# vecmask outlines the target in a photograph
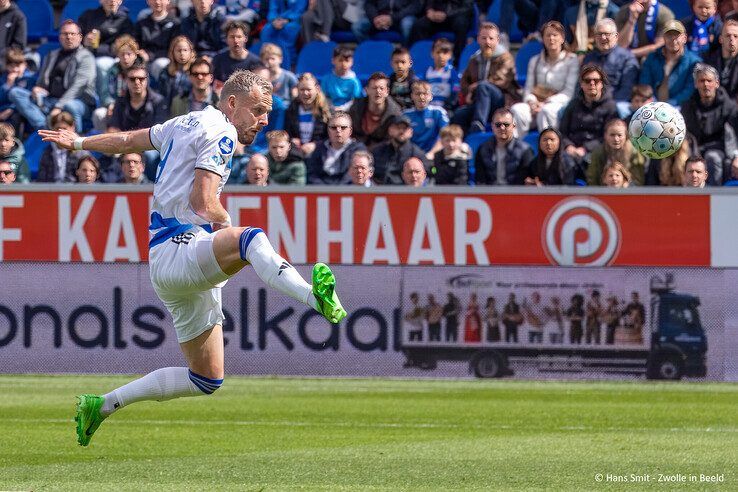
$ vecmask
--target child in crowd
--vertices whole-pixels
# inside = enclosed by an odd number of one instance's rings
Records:
[[[408,50],[404,47],[399,47],[393,50],[391,57],[391,64],[393,72],[390,76],[390,94],[399,105],[404,109],[409,109],[414,105],[411,96],[411,88],[414,82],[419,80],[412,68],[412,61]]]
[[[25,158],[25,152],[23,144],[16,136],[15,130],[12,125],[5,123],[0,123],[0,160],[10,163],[15,172],[16,178],[16,182],[21,183],[26,183],[30,182],[30,170]]]
[[[99,107],[93,111],[92,119],[94,128],[99,132],[104,133],[107,127],[107,120],[112,116],[114,105],[116,99],[125,95],[127,88],[125,77],[125,71],[138,61],[143,61],[137,53],[139,52],[139,45],[133,37],[127,34],[123,34],[116,39],[112,46],[113,52],[116,56],[117,62],[104,72],[105,82],[97,85],[100,86],[103,92],[99,94]]]
[[[631,98],[630,103],[624,102],[618,102],[617,105],[619,116],[629,124],[631,118],[635,111],[646,104],[655,101],[653,89],[650,85],[644,84],[635,84],[631,91]]]
[[[268,154],[266,155],[269,165],[269,169],[270,183],[274,184],[289,185],[305,185],[306,181],[306,165],[299,153],[292,150],[288,133],[283,130],[275,130],[267,133],[266,138],[268,142]]]
[[[431,90],[433,97],[431,105],[442,107],[448,111],[452,110],[455,106],[460,88],[460,75],[451,63],[453,48],[452,43],[445,38],[440,38],[435,40],[432,46],[432,51],[433,65],[429,67],[423,77],[431,86]]]
[[[432,98],[430,83],[424,81],[417,81],[412,86],[411,96],[414,107],[403,112],[410,119],[413,130],[412,141],[425,152],[428,159],[432,159],[436,152],[442,148],[440,137],[439,139],[440,130],[449,124],[449,120],[445,110],[441,107],[435,106],[428,106]]]
[[[283,57],[282,49],[278,45],[270,43],[266,43],[262,45],[260,52],[260,58],[263,64],[269,69],[270,77],[273,87],[273,93],[281,98],[287,104],[297,96],[297,79],[294,73],[281,68]]]
[[[56,143],[51,143],[44,150],[40,158],[38,171],[37,182],[46,182],[67,183],[76,182],[76,177],[75,173],[78,159],[82,156],[83,151],[75,152],[59,147]],[[50,118],[51,128],[54,130],[64,130],[75,131],[75,125],[73,116],[65,111],[63,111]]]
[[[12,47],[7,49],[5,56],[5,68],[0,76],[0,121],[6,121],[11,117],[14,111],[8,97],[8,92],[14,87],[21,87],[29,90],[33,87],[35,78],[31,72],[27,70],[27,64],[23,52],[20,48]]]
[[[723,23],[718,12],[717,0],[694,0],[692,7],[693,15],[682,19],[682,23],[686,29],[688,38],[686,48],[703,57],[709,52],[716,49],[720,50],[719,39]]]
[[[468,164],[471,157],[471,150],[468,144],[463,142],[463,129],[458,125],[452,124],[441,129],[440,136],[442,147],[442,151],[436,153],[434,157],[431,169],[431,179],[434,184],[439,185],[466,185],[468,181]]]
[[[334,68],[333,72],[324,76],[321,82],[321,88],[324,94],[329,98],[334,109],[341,110],[347,110],[355,99],[363,96],[363,90],[361,83],[352,69],[354,51],[350,48],[339,45],[334,50],[332,60]]]

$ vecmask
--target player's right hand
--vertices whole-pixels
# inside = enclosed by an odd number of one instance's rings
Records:
[[[52,142],[63,148],[70,150],[74,150],[74,141],[80,136],[72,130],[63,129],[58,131],[50,130],[39,130],[38,132],[44,142]]]

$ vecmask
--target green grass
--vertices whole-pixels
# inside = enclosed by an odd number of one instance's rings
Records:
[[[655,483],[659,474],[724,474],[725,481],[719,484],[687,483],[682,489],[738,490],[738,385],[722,384],[583,383],[571,382],[284,379],[227,378],[224,387],[213,396],[158,403],[140,403],[122,410],[104,422],[87,449],[76,445],[72,415],[75,392],[103,392],[130,379],[123,376],[0,376],[0,490],[285,490],[495,490],[512,489],[613,490],[649,488],[671,490],[680,486]],[[595,474],[651,474],[651,482],[639,485],[595,482]]]

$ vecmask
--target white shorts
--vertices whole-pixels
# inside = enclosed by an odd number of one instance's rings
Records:
[[[222,324],[224,317],[222,310],[221,290],[229,277],[221,269],[214,255],[212,244],[216,233],[209,233],[196,226],[186,232],[171,238],[153,247],[149,253],[150,276],[154,289],[171,314],[179,343],[188,342],[217,324]]]

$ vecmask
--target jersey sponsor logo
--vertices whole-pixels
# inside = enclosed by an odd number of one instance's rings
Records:
[[[211,158],[213,161],[216,167],[217,167],[221,166],[225,164],[225,160],[223,156],[219,155],[213,155]]]
[[[175,236],[172,237],[171,241],[176,244],[189,244],[190,240],[195,236],[195,234],[191,232],[186,232],[188,233],[179,234]]]
[[[614,213],[601,201],[593,197],[577,197],[566,199],[555,205],[544,222],[542,234],[543,248],[552,264],[564,266],[604,266],[610,264],[616,257],[621,245],[621,228]]]
[[[283,271],[289,268],[291,268],[291,266],[288,262],[284,261],[283,261],[279,268],[278,275],[279,276],[281,275]]]
[[[234,142],[229,137],[225,136],[219,141],[218,146],[221,154],[229,154],[233,152],[234,146]]]

